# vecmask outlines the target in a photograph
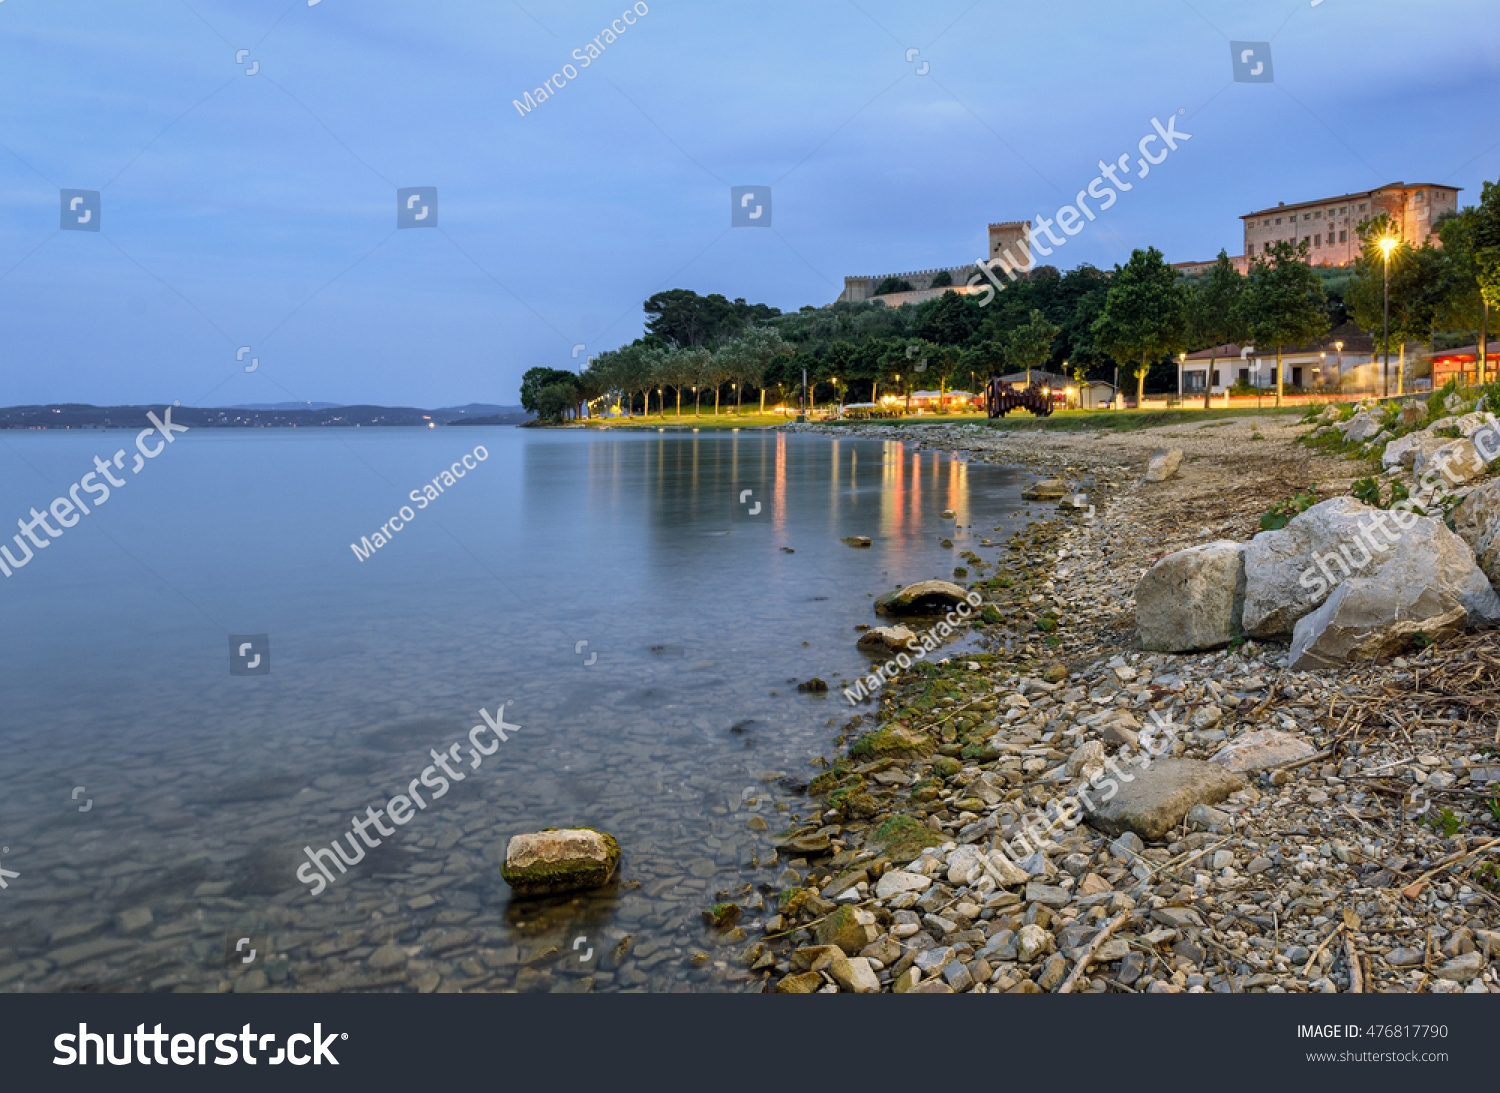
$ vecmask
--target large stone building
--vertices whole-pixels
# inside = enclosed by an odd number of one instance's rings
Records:
[[[844,290],[838,298],[838,302],[853,302],[877,299],[892,306],[923,301],[939,295],[951,288],[960,294],[981,291],[987,281],[970,288],[967,283],[975,270],[974,262],[959,266],[883,275],[846,277]],[[989,252],[986,259],[996,264],[1001,272],[1011,268],[1022,274],[1030,269],[1033,261],[1030,246],[1030,223],[1025,221],[990,223],[988,229]],[[889,278],[909,283],[912,290],[877,295],[876,289]],[[934,287],[932,283],[942,272],[947,274],[946,283]]]
[[[1353,262],[1359,254],[1358,226],[1363,222],[1383,214],[1390,216],[1403,240],[1417,246],[1435,238],[1435,222],[1445,212],[1456,212],[1459,188],[1445,185],[1397,182],[1368,191],[1291,204],[1283,203],[1242,216],[1245,259],[1252,259],[1264,253],[1269,245],[1279,241],[1308,244],[1310,265],[1342,265]]]

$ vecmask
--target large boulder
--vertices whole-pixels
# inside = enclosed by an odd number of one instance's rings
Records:
[[[1296,622],[1319,606],[1343,579],[1385,577],[1414,588],[1433,587],[1446,592],[1464,605],[1472,622],[1500,621],[1500,599],[1476,563],[1470,546],[1437,519],[1371,508],[1348,496],[1322,502],[1293,518],[1285,528],[1260,533],[1245,546],[1244,632],[1255,638],[1291,639]]]
[[[1456,532],[1473,550],[1478,565],[1493,584],[1500,582],[1500,480],[1491,480],[1477,487],[1455,508],[1452,515]]]
[[[1150,457],[1145,475],[1145,482],[1158,482],[1166,480],[1176,475],[1183,459],[1182,449],[1156,449]]]
[[[1462,485],[1481,475],[1486,465],[1469,439],[1456,439],[1447,441],[1430,449],[1424,444],[1416,454],[1413,467],[1414,474],[1420,479],[1430,474],[1437,475],[1450,487]]]
[[[1153,762],[1149,769],[1127,772],[1133,780],[1119,783],[1119,791],[1109,800],[1085,804],[1085,814],[1090,825],[1111,835],[1120,835],[1130,831],[1149,841],[1163,838],[1181,823],[1192,806],[1217,804],[1245,785],[1244,778],[1220,765],[1200,760],[1166,759]]]
[[[1137,624],[1144,650],[1183,652],[1220,647],[1243,635],[1242,618],[1245,588],[1244,544],[1225,539],[1171,553],[1158,561],[1142,577],[1135,590]]]
[[[931,580],[912,584],[898,590],[885,593],[875,599],[874,608],[878,614],[895,616],[906,615],[943,614],[952,608],[966,602],[972,606],[979,597],[974,593],[974,600],[970,600],[964,589],[953,583],[939,580]]]
[[[620,850],[617,841],[607,833],[593,829],[547,829],[534,833],[513,836],[508,843],[506,860],[501,867],[501,874],[517,896],[538,896],[597,888],[609,881],[618,865]]]
[[[1295,671],[1326,668],[1391,656],[1405,649],[1419,633],[1435,642],[1464,632],[1469,614],[1453,595],[1440,588],[1414,585],[1387,575],[1375,579],[1351,578],[1343,582],[1318,609],[1297,622],[1287,667]]]

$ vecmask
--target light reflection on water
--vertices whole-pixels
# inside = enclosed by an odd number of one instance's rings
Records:
[[[265,967],[270,989],[546,989],[592,981],[593,990],[746,989],[735,956],[748,942],[723,945],[699,920],[714,895],[774,880],[769,837],[808,804],[769,775],[806,779],[850,711],[840,698],[797,695],[797,680],[853,678],[867,661],[853,647],[873,595],[906,581],[949,576],[957,557],[1019,508],[1019,477],[889,441],[837,440],[772,432],[611,434],[457,427],[439,430],[195,430],[0,588],[3,758],[0,765],[0,866],[19,874],[0,895],[0,990],[215,990]],[[329,846],[367,806],[383,807],[427,762],[502,702],[522,732],[316,898],[294,877],[305,847]],[[625,849],[618,881],[603,892],[538,904],[511,900],[497,868],[512,833],[573,824],[610,829]],[[0,451],[0,516],[44,507],[126,433],[10,433]],[[362,562],[348,545],[380,527],[424,483],[478,443],[491,455]],[[269,633],[272,674],[230,676],[225,636]],[[248,970],[227,953],[237,935],[259,938],[265,957]],[[393,941],[405,963],[369,959]],[[870,550],[841,544],[851,534],[873,537]],[[623,961],[611,954],[626,934],[634,940]]]

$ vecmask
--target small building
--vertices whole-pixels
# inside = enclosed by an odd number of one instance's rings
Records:
[[[1078,408],[1086,410],[1094,410],[1112,407],[1115,401],[1116,389],[1112,383],[1100,380],[1088,380],[1076,387],[1076,396]]]
[[[1483,362],[1485,374],[1492,377],[1500,363],[1500,342],[1491,341],[1486,344],[1485,360],[1481,363],[1478,343],[1428,355],[1424,358],[1429,363],[1432,389],[1439,389],[1455,378],[1462,384],[1478,382],[1480,367]]]
[[[1305,388],[1370,387],[1373,382],[1369,374],[1374,357],[1374,339],[1368,334],[1352,333],[1320,340],[1310,345],[1282,347],[1281,356],[1285,384]],[[1203,349],[1179,358],[1179,397],[1203,397],[1207,386],[1211,394],[1221,394],[1236,383],[1258,388],[1274,388],[1276,384],[1276,350],[1227,342],[1211,349]]]

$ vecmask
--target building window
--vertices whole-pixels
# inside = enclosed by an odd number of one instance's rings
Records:
[[[1311,242],[1311,236],[1303,236],[1303,244],[1306,245]]]
[[[1359,212],[1363,212],[1366,211],[1366,203],[1360,203],[1358,207]]]
[[[1322,219],[1322,211],[1320,210],[1314,213],[1314,219]]]
[[[1424,191],[1419,190],[1415,192],[1415,199],[1419,201],[1423,200]]]
[[[1321,247],[1321,234],[1314,235],[1314,245],[1320,247]]]
[[[1247,255],[1253,255],[1254,251],[1254,243],[1247,243],[1246,251]]]
[[[1311,213],[1304,213],[1303,215],[1304,221],[1311,220]]]
[[[1339,242],[1343,243],[1347,241],[1347,231],[1341,231],[1339,234]]]
[[[1283,222],[1281,217],[1277,217],[1274,224],[1279,225]]]
[[[1339,215],[1345,215],[1347,211],[1347,207],[1339,207]]]

